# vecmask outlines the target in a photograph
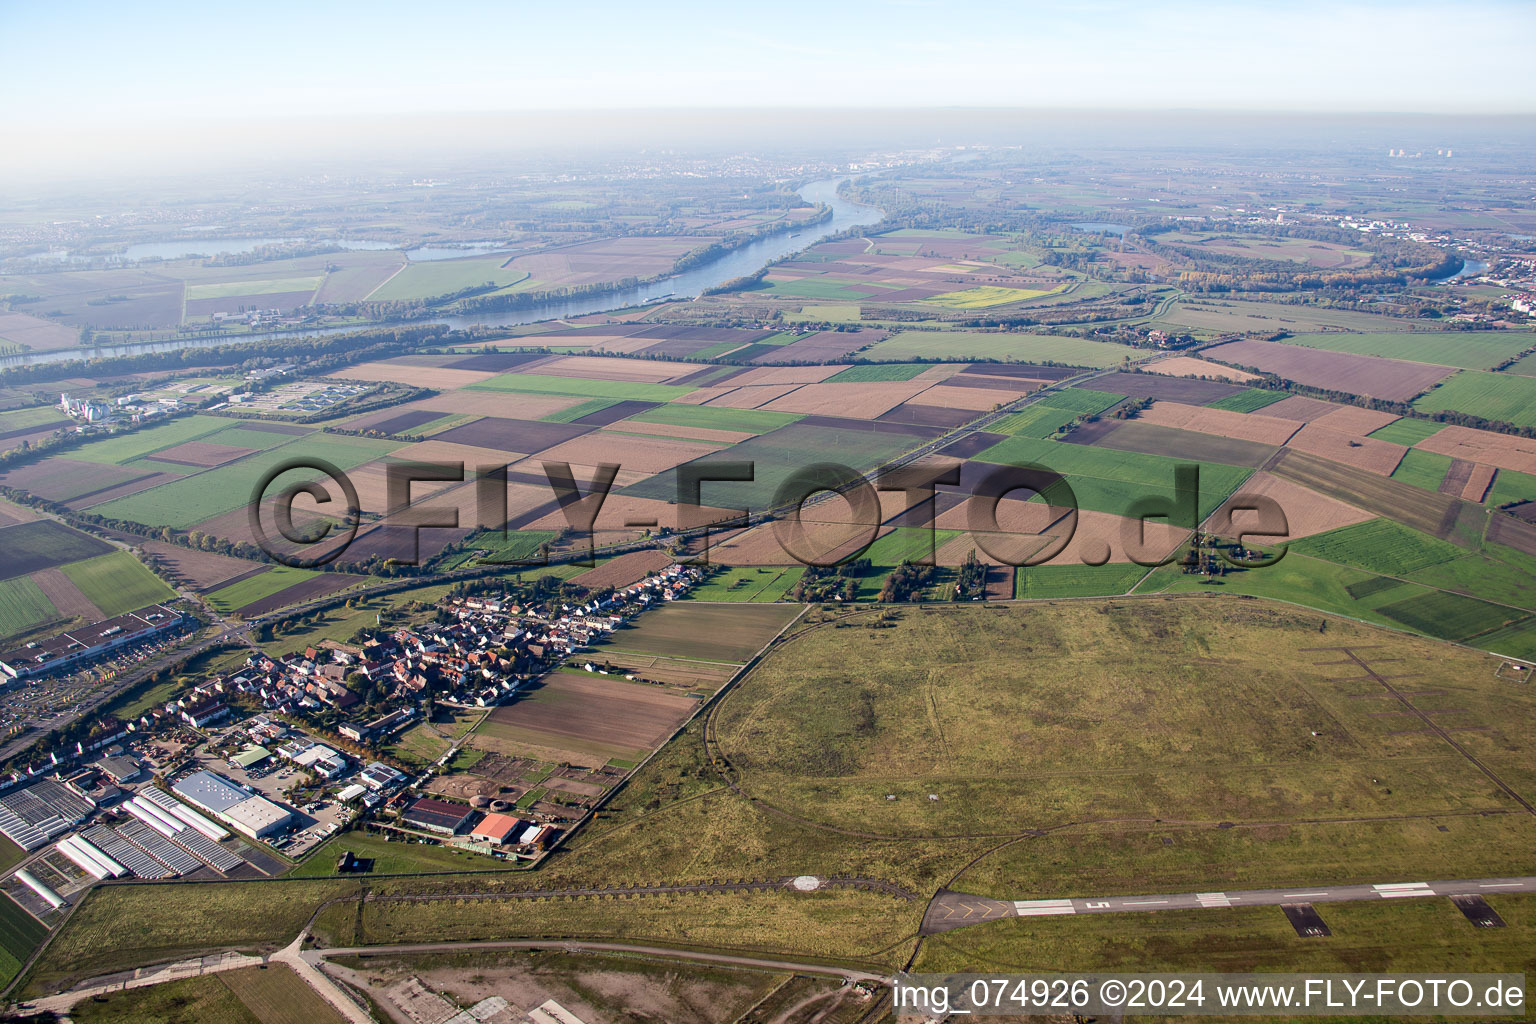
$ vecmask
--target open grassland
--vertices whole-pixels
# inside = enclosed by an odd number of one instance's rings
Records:
[[[118,615],[175,598],[177,594],[129,553],[118,551],[62,567],[62,572],[107,617]]]
[[[1064,477],[1076,496],[1079,508],[1124,515],[1142,498],[1174,498],[1174,471],[1180,465],[1199,465],[1198,517],[1202,520],[1250,475],[1250,469],[1210,462],[1194,463],[1160,456],[1067,444],[1020,434],[1001,442],[976,456],[980,461],[1017,466],[1029,464],[1047,467]],[[1193,527],[1193,523],[1174,524]]]
[[[619,939],[725,951],[795,953],[821,960],[897,964],[905,953],[892,950],[917,930],[923,906],[881,894],[843,890],[829,890],[807,894],[779,890],[759,893],[717,893],[646,896],[624,900],[532,901],[472,900],[417,903],[372,899],[359,910],[354,904],[339,904],[323,912],[316,922],[316,934],[335,944],[369,944],[470,939],[493,933],[497,937]]]
[[[923,359],[939,361],[960,361],[968,358],[1005,360],[1020,362],[1052,362],[1066,365],[1096,368],[1107,368],[1119,365],[1123,360],[1140,358],[1145,352],[1130,346],[1052,335],[954,331],[902,331],[861,352],[863,357],[873,360],[896,360]]]
[[[746,793],[793,815],[829,825],[858,820],[862,831],[914,836],[1018,831],[1068,821],[1129,818],[1254,821],[1471,810],[1509,811],[1517,807],[1453,749],[1427,734],[1400,735],[1353,695],[1363,687],[1339,685],[1316,646],[1391,644],[1421,676],[1481,728],[1475,749],[1521,752],[1502,755],[1515,767],[1536,756],[1536,748],[1513,733],[1512,716],[1536,697],[1498,685],[1491,660],[1335,620],[1320,637],[1316,616],[1267,605],[1129,601],[902,612],[896,625],[883,628],[807,630],[774,652],[719,706],[717,740]]]
[[[1270,333],[1284,330],[1299,333],[1333,329],[1353,331],[1390,333],[1414,331],[1418,325],[1415,321],[1382,315],[1302,305],[1284,305],[1248,300],[1220,300],[1202,297],[1178,302],[1162,319],[1168,323],[1218,333]]]
[[[1527,427],[1536,427],[1536,378],[1464,369],[1414,401],[1414,408],[1429,413],[1451,410],[1467,413],[1492,421],[1500,421]]]
[[[1536,896],[1514,894],[1488,898],[1509,927],[1502,929],[1475,929],[1449,900],[1399,900],[1321,905],[1317,908],[1333,933],[1326,939],[1300,939],[1278,907],[1231,908],[1219,911],[1167,911],[1148,914],[1014,918],[928,937],[912,970],[927,972],[972,972],[982,963],[995,970],[1033,971],[1048,963],[1053,970],[1119,972],[1459,972],[1502,971],[1530,973],[1536,966]],[[1200,1017],[1164,1018],[1195,1021]],[[1314,1017],[1318,1020],[1360,1019]]]
[[[1283,339],[1283,343],[1352,354],[1376,356],[1469,369],[1488,369],[1536,345],[1536,335],[1529,332],[1465,331],[1428,331],[1407,333],[1399,332],[1296,334]]]
[[[290,942],[320,903],[357,890],[355,881],[313,881],[191,884],[178,886],[126,885],[93,889],[66,924],[56,935],[30,974],[30,991],[56,990],[86,977],[217,949],[272,952]]]
[[[268,1024],[344,1024],[338,1012],[286,965],[270,965],[190,978],[144,988],[116,992],[104,997],[82,1001],[70,1014],[78,1024]]]
[[[687,387],[626,381],[563,377],[511,372],[502,374],[469,386],[468,390],[564,395],[586,398],[667,402],[686,394],[693,389]]]

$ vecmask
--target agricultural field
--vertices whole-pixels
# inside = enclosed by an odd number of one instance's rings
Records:
[[[604,654],[611,650],[711,662],[742,664],[800,614],[799,605],[780,606],[740,605],[707,607],[683,604],[670,604],[639,617],[634,625],[613,633],[599,651]]]
[[[1487,370],[1535,346],[1536,335],[1529,332],[1399,331],[1400,332],[1293,334],[1281,340],[1286,344],[1359,355],[1374,356],[1469,369]]]
[[[30,957],[37,946],[47,934],[47,927],[35,919],[6,895],[0,892],[0,988],[4,988]]]
[[[1094,368],[1112,368],[1127,359],[1140,359],[1146,352],[1129,346],[1054,335],[958,331],[902,331],[861,352],[861,357],[872,360],[900,360],[961,361],[967,359],[981,359],[1023,362],[1043,362]]]
[[[1500,373],[1492,373],[1473,370],[1463,370],[1413,402],[1414,408],[1429,414],[1449,410],[1469,413],[1491,421],[1505,422],[1524,427],[1536,427],[1536,378]]]
[[[1382,518],[1293,542],[1291,546],[1295,551],[1389,576],[1403,576],[1420,569],[1459,557],[1464,553],[1462,549],[1387,519]]]
[[[667,739],[699,706],[696,698],[593,673],[558,671],[525,688],[514,703],[496,708],[472,734],[470,742],[477,747],[498,751],[526,750],[540,757],[547,751],[562,753],[561,761],[598,768],[615,758],[636,762]]]
[[[172,599],[177,595],[129,553],[118,551],[112,553],[62,566],[62,572],[101,613],[104,618],[114,616]]]
[[[290,968],[281,964],[216,973],[117,993],[80,1003],[71,1013],[71,1018],[81,1024],[149,1024],[154,1021],[203,1021],[221,1024],[343,1024],[344,1018]]]
[[[1018,567],[1015,571],[1015,599],[1042,599],[1110,596],[1128,593],[1148,572],[1148,568],[1132,563],[1112,563],[1101,566],[1077,565],[1043,565]]]
[[[1224,343],[1202,351],[1205,357],[1243,367],[1252,367],[1308,386],[1397,401],[1408,401],[1456,372],[1452,367],[1372,356],[1351,354],[1264,341],[1243,340]]]
[[[1008,465],[1040,465],[1062,474],[1077,497],[1078,507],[1118,515],[1126,514],[1134,502],[1147,497],[1173,498],[1175,469],[1185,462],[1160,456],[1073,445],[1016,434],[977,455],[979,461]],[[1249,476],[1250,469],[1205,461],[1199,465],[1198,517],[1203,519]]]

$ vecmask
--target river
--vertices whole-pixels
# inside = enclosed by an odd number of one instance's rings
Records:
[[[673,277],[627,289],[549,301],[522,309],[475,315],[451,315],[407,321],[406,325],[440,323],[456,329],[472,327],[508,327],[628,308],[664,298],[692,298],[713,287],[755,273],[768,264],[804,250],[831,235],[855,227],[876,224],[885,216],[882,209],[844,201],[836,192],[846,177],[812,181],[798,191],[809,204],[825,204],[833,210],[831,219],[796,230],[775,233],[756,240],[717,259]],[[212,337],[188,338],[98,348],[58,350],[0,357],[0,368],[108,356],[170,351],[226,344],[254,344],[276,338],[316,337],[361,330],[373,325]]]

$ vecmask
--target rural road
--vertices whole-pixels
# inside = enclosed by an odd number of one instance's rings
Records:
[[[1338,902],[1421,897],[1484,896],[1520,892],[1536,892],[1536,876],[1460,880],[1343,885],[1323,885],[1235,891],[1007,901],[984,898],[951,891],[940,892],[928,909],[922,928],[926,934],[1002,918],[1225,908],[1236,906],[1283,906],[1288,904]]]

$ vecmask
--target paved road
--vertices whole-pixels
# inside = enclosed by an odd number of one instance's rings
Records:
[[[1477,894],[1483,896],[1519,892],[1536,892],[1536,876],[1462,880],[1346,885],[1324,885],[1237,891],[1086,898],[1013,901],[1014,916],[1042,916],[1255,906],[1272,906],[1296,903],[1313,903]]]

